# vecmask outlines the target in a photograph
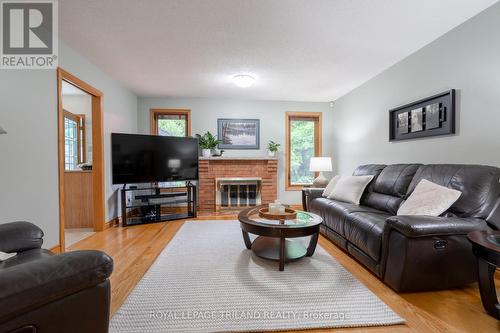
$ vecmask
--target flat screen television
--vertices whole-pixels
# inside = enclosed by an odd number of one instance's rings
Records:
[[[112,151],[112,172],[113,184],[127,184],[157,182],[198,180],[198,158],[199,154],[197,138],[183,137],[172,137],[145,135],[112,133],[111,137]]]

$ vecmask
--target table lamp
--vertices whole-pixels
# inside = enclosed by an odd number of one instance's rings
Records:
[[[328,179],[323,175],[323,172],[328,172],[332,171],[332,165],[330,157],[312,157],[310,160],[310,166],[309,170],[312,172],[319,172],[318,177],[314,179],[313,183],[313,187],[322,188],[326,187],[328,183]]]

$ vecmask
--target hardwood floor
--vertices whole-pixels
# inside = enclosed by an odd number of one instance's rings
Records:
[[[359,280],[371,290],[396,312],[407,320],[407,324],[385,327],[355,328],[328,330],[309,330],[304,332],[457,332],[500,332],[500,322],[485,314],[482,307],[477,286],[473,285],[464,289],[433,292],[398,294],[393,291],[367,270],[325,238],[320,236],[319,244]],[[114,260],[115,267],[111,277],[112,295],[111,314],[115,313],[158,255],[174,236],[186,220],[169,222],[152,224],[124,228],[116,226],[95,234],[71,246],[68,250],[98,249],[108,253]],[[233,220],[237,217],[229,214],[203,214],[196,219],[201,223],[205,220]]]

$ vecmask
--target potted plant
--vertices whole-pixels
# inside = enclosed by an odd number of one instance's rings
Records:
[[[210,157],[212,149],[215,149],[221,141],[216,138],[216,136],[212,135],[209,130],[203,135],[196,134],[199,140],[199,145],[202,150],[202,156],[205,157]]]
[[[268,156],[271,157],[275,157],[277,150],[278,152],[278,147],[280,147],[280,144],[275,142],[271,140],[268,144]]]

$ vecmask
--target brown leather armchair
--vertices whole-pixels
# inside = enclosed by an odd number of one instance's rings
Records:
[[[49,251],[41,248],[43,241],[43,231],[29,222],[14,222],[0,225],[0,252],[17,252],[16,256],[0,262],[0,332],[33,333],[37,332],[64,333],[70,332],[101,333],[108,332],[110,309],[110,286],[109,277],[113,269],[113,260],[101,251],[76,251],[55,255]]]

